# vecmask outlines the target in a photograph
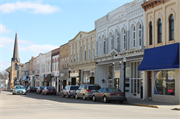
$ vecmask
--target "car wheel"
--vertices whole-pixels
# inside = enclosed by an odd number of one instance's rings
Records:
[[[121,104],[124,102],[121,100],[118,102]]]
[[[65,97],[64,93],[63,95],[62,93],[62,97]]]
[[[54,97],[56,94],[55,92]]]
[[[12,95],[15,95],[13,92]]]
[[[83,100],[86,100],[86,98],[84,94],[83,95]]]
[[[104,103],[105,103],[109,102],[108,101],[106,96],[105,95],[103,99]]]
[[[67,93],[67,97],[70,98],[70,97]]]
[[[76,99],[78,99],[77,93],[75,96]]]
[[[23,94],[26,95],[26,94],[27,93]]]
[[[94,95],[93,97],[93,101],[95,102],[96,101],[96,97]]]

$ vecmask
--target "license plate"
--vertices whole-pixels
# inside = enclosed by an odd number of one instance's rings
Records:
[[[33,90],[34,90],[34,89],[33,88]]]
[[[53,90],[50,91],[53,92]]]
[[[19,92],[22,93],[22,91]]]
[[[118,93],[117,96],[120,96]]]

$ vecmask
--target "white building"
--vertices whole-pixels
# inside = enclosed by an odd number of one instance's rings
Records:
[[[51,51],[47,53],[45,53],[45,73],[44,82],[44,86],[49,86],[50,85],[51,77]]]
[[[95,57],[96,63],[96,83],[103,87],[115,87],[124,92],[124,67],[123,58],[126,57],[126,77],[125,86],[126,97],[143,98],[143,81],[142,72],[138,72],[138,67],[143,59],[144,49],[144,29],[145,13],[141,5],[145,0],[134,0],[134,1],[121,6],[118,8],[110,12],[106,15],[99,19],[95,21],[96,35],[96,51],[97,56]]]

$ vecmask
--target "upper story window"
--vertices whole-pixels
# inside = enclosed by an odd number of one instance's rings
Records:
[[[100,37],[99,38],[100,48],[100,52],[99,52],[101,56],[102,52],[102,42]]]
[[[71,57],[71,64],[72,62],[72,55]]]
[[[77,62],[79,62],[79,54],[77,54]]]
[[[103,43],[104,49],[103,50],[104,52],[103,53],[105,54],[105,49],[106,51],[105,47],[106,49],[105,42],[105,37],[103,35]]]
[[[67,68],[68,66],[68,56],[67,58]]]
[[[150,22],[149,25],[149,45],[152,45],[152,42],[153,32],[152,29],[153,31],[152,26],[152,22]]]
[[[125,50],[126,48],[126,31],[124,29],[123,34],[123,41],[124,43],[123,42],[124,48]]]
[[[174,40],[174,16],[171,14],[169,18],[169,41]]]
[[[94,59],[95,55],[95,48],[93,47],[95,47],[93,42],[92,47],[92,59]]]
[[[142,36],[141,31],[142,33],[141,23],[139,26],[139,46],[141,46],[141,45],[142,40],[141,42]]]
[[[162,43],[162,23],[161,19],[158,19],[158,43]]]
[[[84,46],[84,61],[86,61],[86,46]]]
[[[76,55],[74,55],[74,62],[75,64],[76,56]]]
[[[88,60],[90,60],[90,45],[88,45]]]
[[[113,39],[114,41],[112,33],[110,33],[110,37],[111,45],[111,51],[114,47],[114,42]]]
[[[133,47],[135,47],[135,42],[136,44],[135,39],[135,25],[133,28],[133,36],[132,34],[133,38]]]
[[[116,30],[116,35],[117,45],[117,49],[121,49],[119,47],[119,42],[120,38],[118,30]]]

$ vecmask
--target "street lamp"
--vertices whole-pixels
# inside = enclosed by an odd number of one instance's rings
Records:
[[[69,79],[68,83],[70,86],[70,75],[71,69],[69,67]]]
[[[124,70],[123,68],[124,72],[124,95],[125,93],[125,84],[126,72],[125,73],[126,69],[126,58],[124,56],[123,60],[124,64]]]

